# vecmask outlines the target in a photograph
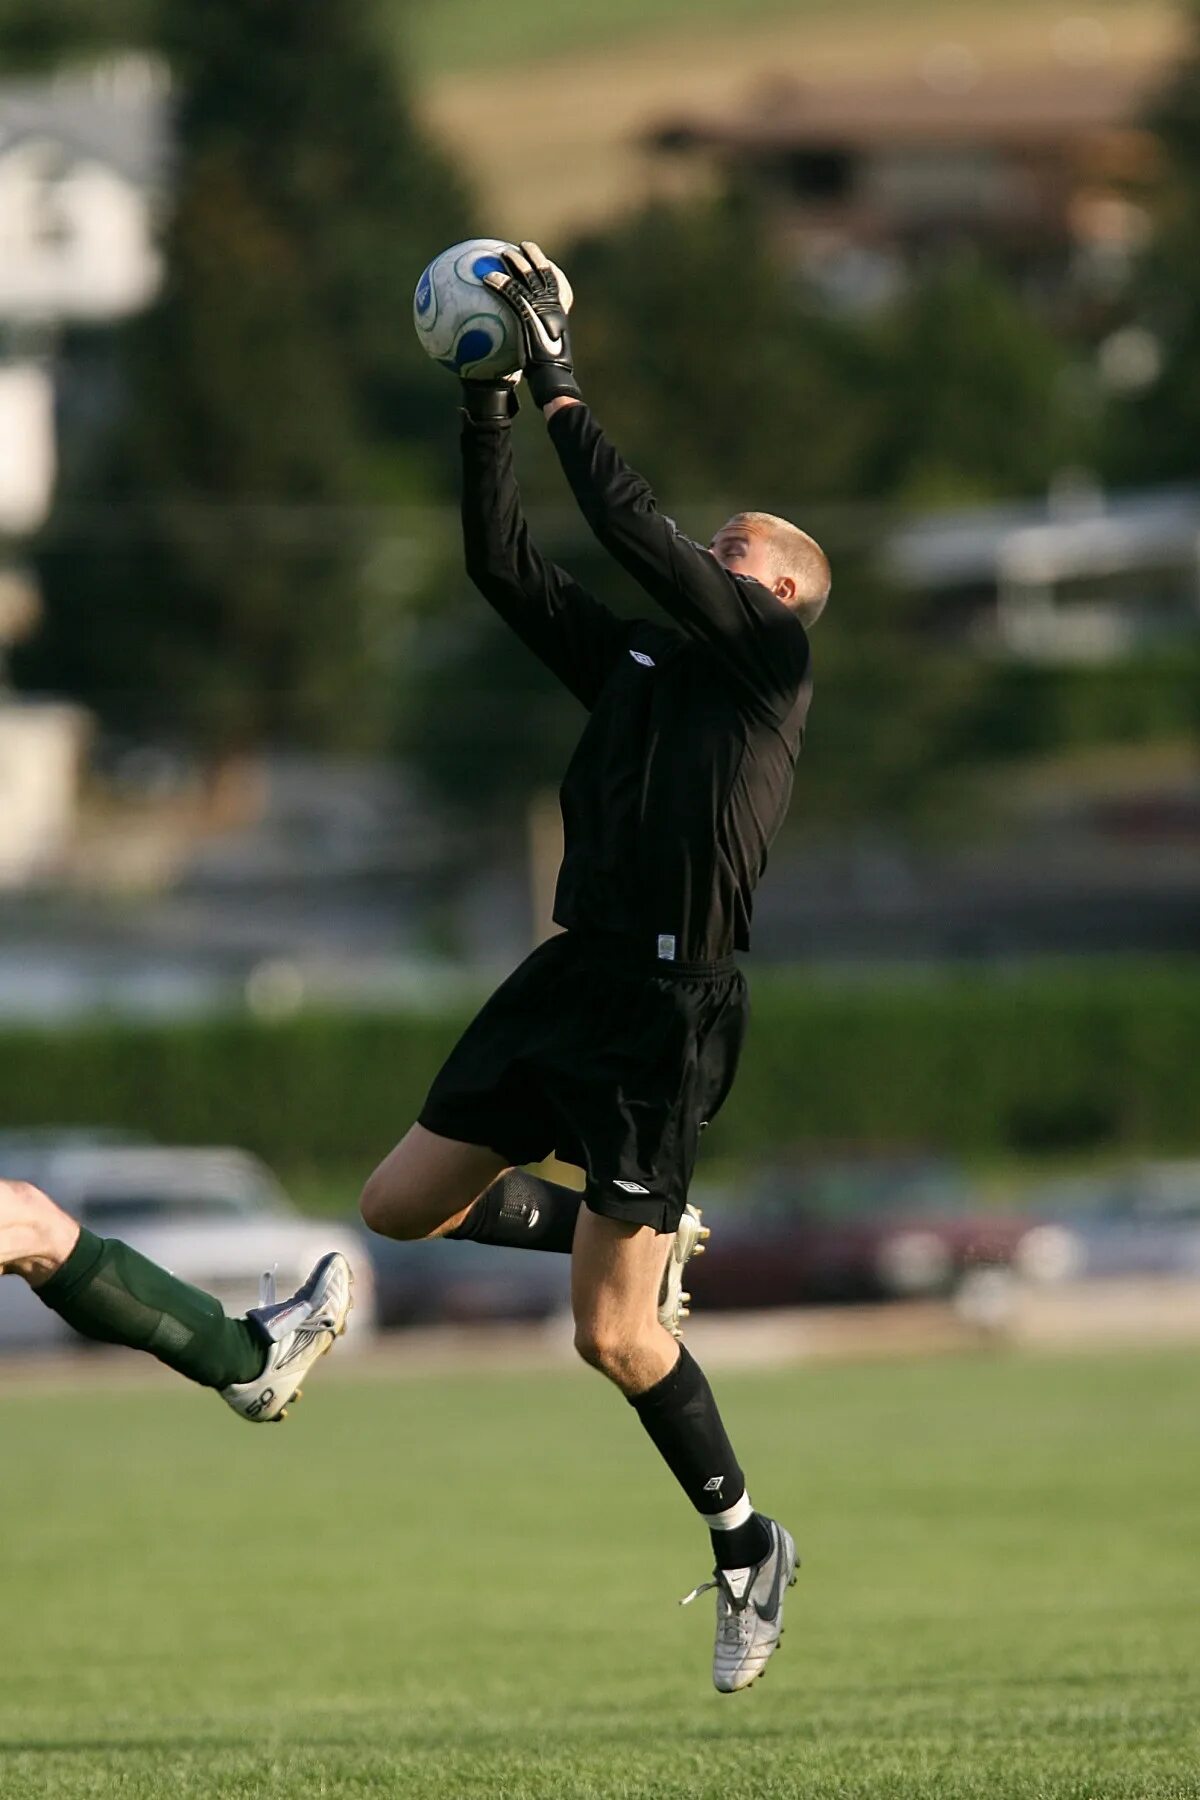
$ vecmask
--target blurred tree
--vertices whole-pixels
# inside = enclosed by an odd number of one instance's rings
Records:
[[[0,0],[0,65],[10,72],[17,69],[34,69],[68,59],[126,47],[142,47],[154,37],[159,0],[110,0],[101,8],[92,0]]]
[[[376,742],[387,728],[386,672],[372,654],[370,563],[379,546],[364,501],[439,496],[441,459],[428,457],[430,438],[452,415],[443,374],[414,352],[407,315],[414,277],[431,250],[465,232],[467,201],[458,178],[418,130],[369,6],[345,0],[159,0],[158,43],[178,81],[177,151],[163,295],[117,344],[117,386],[127,397],[119,426],[69,442],[58,507],[40,551],[49,625],[25,661],[24,675],[69,688],[119,726],[179,729],[215,750],[280,735],[327,743]],[[100,354],[91,338],[79,355]]]
[[[1117,482],[1195,479],[1200,470],[1200,263],[1196,250],[1197,222],[1200,218],[1200,6],[1194,2],[1186,9],[1191,21],[1189,43],[1148,114],[1146,123],[1159,140],[1161,154],[1155,231],[1136,269],[1129,312],[1158,366],[1154,379],[1111,403],[1106,472]]]
[[[1071,405],[1070,353],[1010,285],[970,251],[957,251],[934,263],[873,330],[882,389],[877,432],[859,476],[861,491],[908,503],[945,505],[1041,493],[1064,465],[1090,457],[1087,422]]]
[[[649,207],[600,236],[588,236],[570,251],[569,268],[579,299],[574,337],[587,392],[618,428],[623,445],[654,482],[674,495],[730,496],[739,505],[767,508],[801,494],[811,499],[854,495],[880,421],[878,406],[881,369],[874,343],[857,327],[830,317],[790,280],[773,250],[765,221],[751,199],[737,192],[714,203]]]

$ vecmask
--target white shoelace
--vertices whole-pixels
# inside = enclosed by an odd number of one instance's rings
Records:
[[[716,1579],[710,1579],[700,1584],[688,1594],[680,1599],[678,1605],[683,1606],[689,1605],[703,1593],[712,1589],[718,1588],[720,1584]]]
[[[726,1590],[717,1578],[702,1583],[679,1601],[680,1606],[689,1605],[704,1592],[714,1589],[718,1590],[718,1640],[727,1646],[740,1648],[750,1641],[753,1627],[752,1610],[748,1603],[739,1608],[732,1604]]]

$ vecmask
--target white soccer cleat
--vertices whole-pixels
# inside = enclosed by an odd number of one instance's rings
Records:
[[[702,1254],[705,1243],[710,1236],[710,1229],[702,1225],[700,1209],[687,1203],[670,1247],[660,1289],[657,1310],[659,1323],[678,1340],[682,1335],[682,1321],[689,1316],[690,1295],[682,1286],[685,1266],[692,1256]]]
[[[292,1400],[300,1398],[302,1381],[314,1364],[331,1350],[337,1338],[343,1334],[353,1302],[353,1275],[348,1261],[340,1252],[332,1252],[321,1259],[297,1292],[284,1302],[273,1302],[273,1277],[264,1278],[264,1304],[246,1314],[264,1331],[270,1346],[265,1368],[255,1380],[220,1389],[221,1397],[239,1415],[255,1423],[282,1421]]]
[[[749,1686],[762,1675],[783,1634],[783,1604],[787,1588],[795,1583],[799,1563],[791,1535],[774,1520],[764,1519],[771,1533],[772,1548],[757,1566],[743,1571],[714,1571],[713,1580],[701,1584],[679,1603],[685,1606],[710,1588],[717,1591],[717,1622],[713,1669],[713,1684],[720,1693],[734,1693]]]

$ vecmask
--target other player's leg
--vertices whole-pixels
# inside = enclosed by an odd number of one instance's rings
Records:
[[[336,1252],[322,1259],[303,1286],[288,1300],[258,1308],[242,1319],[229,1319],[216,1298],[178,1279],[118,1239],[103,1239],[83,1228],[48,1196],[28,1183],[0,1181],[0,1273],[22,1277],[45,1305],[88,1339],[141,1349],[197,1384],[216,1389],[231,1407],[254,1423],[281,1418],[308,1370],[343,1331],[352,1302],[352,1278],[346,1259]]]
[[[665,1462],[708,1528],[716,1566],[711,1584],[717,1591],[717,1631],[713,1680],[720,1692],[738,1691],[760,1676],[781,1635],[784,1593],[795,1577],[796,1558],[793,1540],[776,1522],[753,1511],[742,1472],[703,1371],[656,1318],[666,1242],[650,1228],[584,1211],[578,1223],[572,1267],[572,1294],[577,1348],[584,1359],[609,1377],[626,1395]]]

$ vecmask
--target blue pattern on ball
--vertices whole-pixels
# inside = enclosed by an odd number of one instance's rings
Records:
[[[415,301],[416,309],[419,314],[423,314],[428,311],[433,298],[432,281],[432,264],[426,268],[421,277],[416,290]]]
[[[473,274],[482,282],[486,275],[492,273],[506,275],[508,271],[498,256],[491,254],[476,257],[471,265]]]
[[[464,332],[455,348],[454,357],[454,365],[459,371],[469,364],[483,360],[495,349],[495,341],[492,335],[483,329],[473,328]]]

